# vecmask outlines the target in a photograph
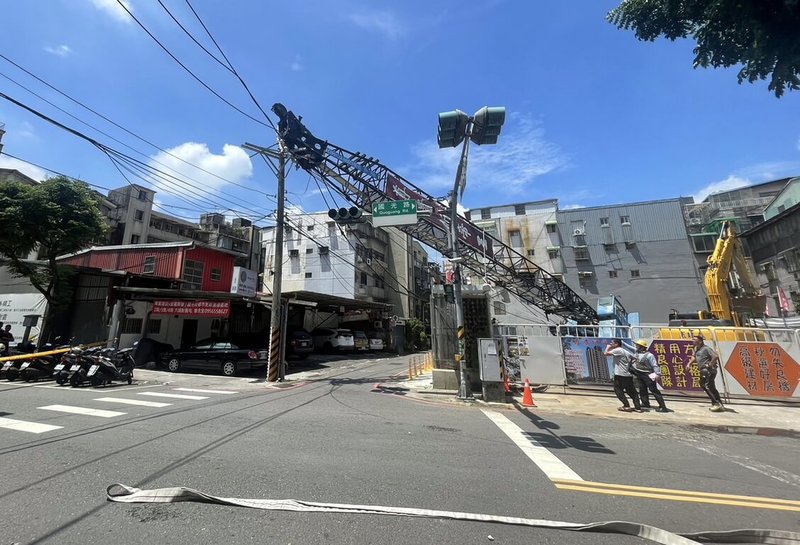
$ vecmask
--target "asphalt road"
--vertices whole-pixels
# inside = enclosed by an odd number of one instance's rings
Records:
[[[535,529],[487,523],[408,518],[377,515],[278,512],[196,503],[158,504],[120,504],[106,501],[106,487],[116,482],[142,488],[184,486],[224,497],[294,499],[335,503],[398,506],[580,522],[627,519],[681,532],[758,527],[800,531],[800,512],[558,489],[544,471],[491,418],[507,422],[586,481],[795,500],[800,500],[800,464],[797,438],[729,434],[689,426],[561,415],[556,411],[530,411],[409,396],[392,390],[373,391],[374,382],[386,382],[406,368],[406,358],[368,359],[342,360],[305,375],[310,380],[276,388],[254,383],[251,378],[208,377],[196,374],[147,373],[148,382],[100,389],[59,387],[47,382],[34,385],[0,382],[0,424],[18,420],[17,430],[0,427],[0,543],[100,544],[113,543],[237,543],[328,544],[491,543],[647,543],[641,538]],[[59,427],[32,433],[35,424]]]

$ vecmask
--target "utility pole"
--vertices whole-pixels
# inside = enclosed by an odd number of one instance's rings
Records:
[[[276,151],[247,143],[242,147],[265,156],[278,159],[277,184],[277,200],[276,223],[274,242],[271,315],[270,326],[269,351],[266,381],[275,382],[283,379],[285,375],[281,346],[284,339],[284,333],[282,328],[284,313],[281,299],[282,279],[283,247],[285,212],[285,181],[287,152],[282,140],[278,137],[279,150]]]
[[[458,255],[458,233],[457,228],[458,214],[457,209],[459,188],[465,184],[466,169],[470,139],[465,137],[461,156],[450,201],[451,223],[450,227],[451,247],[451,262],[453,266],[454,278],[453,276],[457,332],[457,347],[456,360],[459,365],[460,381],[458,397],[463,400],[469,400],[473,399],[466,368],[465,347],[465,330],[461,284],[461,276],[460,259]],[[465,131],[469,137],[470,128],[469,125]]]

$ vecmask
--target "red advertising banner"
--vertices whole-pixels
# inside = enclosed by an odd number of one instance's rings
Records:
[[[700,385],[700,375],[698,367],[694,365],[687,370],[685,365],[694,353],[694,347],[692,341],[684,340],[653,340],[649,348],[650,352],[654,354],[661,373],[661,383],[665,390],[703,391]]]
[[[230,314],[230,301],[188,300],[155,300],[153,303],[152,315],[175,315],[199,317],[228,318]]]

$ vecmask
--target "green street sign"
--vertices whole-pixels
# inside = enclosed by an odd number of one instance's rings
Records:
[[[372,207],[372,221],[374,226],[388,226],[413,224],[417,223],[417,202],[414,200],[399,200],[397,201],[389,201],[374,203]]]

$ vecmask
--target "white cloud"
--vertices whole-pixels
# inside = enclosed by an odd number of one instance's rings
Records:
[[[185,195],[191,199],[197,198],[197,194],[208,196],[222,193],[231,186],[230,182],[239,183],[252,175],[253,167],[249,156],[241,147],[228,144],[223,146],[222,154],[213,154],[205,143],[188,142],[166,150],[168,153],[160,152],[153,157],[151,166],[167,174],[180,178],[185,184],[168,177],[154,178],[150,180],[156,190],[172,195]],[[191,188],[186,185],[191,184]]]
[[[510,116],[496,145],[479,146],[471,145],[469,154],[466,192],[478,188],[502,188],[503,193],[520,194],[539,176],[565,168],[568,164],[568,159],[557,146],[547,141],[544,136],[544,130],[527,116]],[[460,147],[449,149],[439,149],[434,139],[419,143],[412,149],[416,163],[404,169],[410,174],[409,179],[421,187],[436,189],[452,188],[461,152]]]
[[[585,207],[584,205],[576,204],[566,204],[568,205],[559,206],[559,209],[564,210],[568,210],[584,208]]]
[[[734,175],[731,175],[723,180],[709,184],[695,192],[693,196],[696,202],[701,202],[708,196],[712,194],[731,190],[751,185],[752,183],[749,179]]]
[[[59,57],[64,58],[70,55],[73,51],[70,47],[64,44],[62,44],[54,47],[50,46],[44,46],[44,51]]]
[[[45,170],[20,160],[0,155],[0,168],[4,168],[17,170],[37,181],[41,181],[48,177]]]
[[[129,0],[120,0],[125,7],[124,7],[116,0],[90,0],[96,9],[105,13],[118,21],[128,23],[132,22],[132,20],[125,8],[127,8],[130,12],[134,12]]]
[[[367,30],[380,33],[393,40],[402,37],[406,32],[406,28],[397,18],[393,12],[388,11],[366,11],[358,13],[351,13],[345,18],[360,28]]]
[[[304,68],[300,55],[296,55],[290,66],[291,71],[296,71],[294,72],[302,71]]]

